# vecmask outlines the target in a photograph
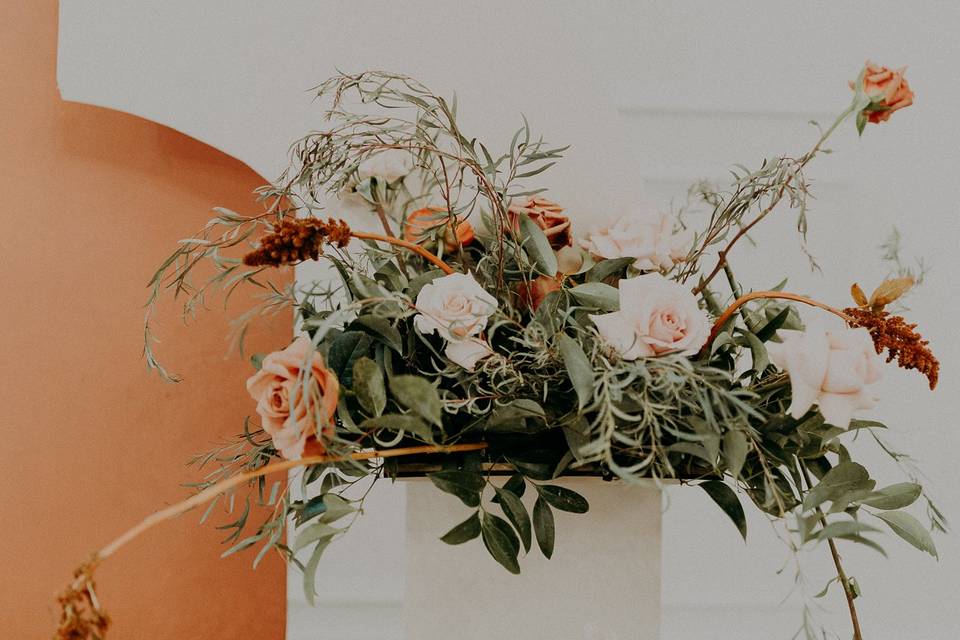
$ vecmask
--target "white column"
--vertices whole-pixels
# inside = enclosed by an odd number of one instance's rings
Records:
[[[659,639],[661,539],[661,493],[654,485],[639,487],[593,478],[567,478],[553,482],[580,492],[590,503],[590,512],[582,515],[554,511],[556,518],[556,543],[552,560],[544,559],[535,542],[528,556],[520,558],[521,575],[511,575],[490,557],[479,538],[459,546],[448,546],[438,538],[469,515],[470,511],[454,497],[440,492],[427,480],[410,480],[407,493],[407,570],[403,617],[407,640],[487,640],[655,640]]]

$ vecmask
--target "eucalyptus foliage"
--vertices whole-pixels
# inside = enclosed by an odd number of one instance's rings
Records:
[[[293,306],[300,324],[341,384],[336,433],[325,444],[327,453],[344,459],[308,467],[298,479],[304,498],[292,498],[288,486],[260,484],[238,505],[234,496],[223,497],[233,515],[225,525],[227,553],[258,547],[257,562],[272,548],[303,567],[305,592],[311,600],[321,555],[361,514],[365,495],[376,480],[426,473],[437,489],[465,505],[467,518],[436,534],[445,544],[482,544],[505,570],[519,574],[526,553],[552,554],[564,520],[556,513],[588,514],[588,501],[555,481],[566,474],[586,474],[628,483],[669,479],[700,486],[746,538],[745,502],[780,524],[793,550],[842,539],[885,553],[878,540],[881,530],[891,531],[919,550],[937,556],[930,530],[945,529],[945,519],[927,497],[908,459],[883,441],[883,424],[860,419],[844,430],[828,424],[815,409],[797,420],[786,413],[791,401],[788,377],[772,365],[766,349],[779,330],[802,328],[795,308],[781,301],[759,300],[741,308],[701,353],[625,360],[608,350],[588,316],[618,309],[617,281],[635,273],[630,259],[589,258],[578,272],[565,275],[534,311],[517,292],[540,276],[556,276],[558,260],[541,228],[524,217],[518,222],[507,213],[512,200],[539,193],[535,178],[560,159],[565,148],[546,143],[525,120],[501,151],[472,137],[457,124],[457,101],[442,98],[411,78],[382,72],[338,75],[316,88],[330,125],[294,143],[290,167],[278,181],[259,190],[267,212],[250,217],[222,210],[197,236],[185,239],[152,279],[151,307],[164,287],[183,297],[188,316],[216,293],[227,296],[238,286],[251,284],[264,294],[263,303],[237,320],[236,338],[240,345],[249,322]],[[450,251],[434,241],[435,251],[457,271],[470,274],[500,302],[485,331],[493,353],[470,372],[443,356],[443,340],[413,327],[418,292],[443,273],[417,256],[373,241],[356,242],[347,250],[328,250],[320,259],[331,267],[333,282],[300,283],[299,291],[277,289],[258,268],[246,268],[230,249],[246,249],[269,224],[287,216],[319,216],[323,203],[347,193],[359,195],[372,211],[401,228],[412,209],[434,204],[454,223],[468,219],[477,231],[477,241]],[[728,189],[697,185],[694,208],[707,210],[706,222],[697,226],[690,211],[683,218],[697,237],[688,256],[665,275],[695,290],[704,309],[717,316],[742,292],[727,258],[734,241],[775,209],[794,208],[800,234],[806,233],[808,184],[802,173],[835,126],[864,105],[860,95],[805,155],[765,160],[756,170],[737,165]],[[262,467],[278,455],[262,430],[251,420],[238,441],[196,461],[209,471],[201,487],[238,472]],[[486,442],[485,449],[463,454],[352,461],[348,455],[359,450]],[[903,466],[907,477],[884,485],[854,458],[853,442],[877,444]],[[389,149],[409,154],[410,175],[396,182],[358,174],[363,162]],[[215,272],[203,285],[191,282],[195,266],[207,262]],[[251,522],[251,501],[269,506],[267,520]],[[906,510],[919,499],[926,503],[926,525]],[[148,327],[148,363],[169,378],[152,354]]]

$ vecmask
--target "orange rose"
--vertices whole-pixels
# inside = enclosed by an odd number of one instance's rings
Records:
[[[314,350],[311,341],[302,335],[286,348],[266,356],[259,371],[248,379],[246,385],[251,396],[258,402],[257,409],[264,431],[272,437],[274,446],[285,459],[300,459],[308,445],[311,454],[322,453],[325,449],[320,437],[332,437],[335,428],[334,419],[338,401],[339,385],[335,375],[325,365],[322,356]],[[304,384],[305,374],[308,374],[308,384]]]
[[[519,216],[526,216],[533,220],[544,232],[550,242],[552,248],[556,250],[573,244],[570,219],[562,214],[563,208],[557,204],[544,198],[534,196],[522,203],[511,203],[507,213],[515,230],[519,228]]]
[[[860,117],[871,123],[877,123],[887,121],[893,112],[913,104],[914,94],[904,76],[905,67],[895,70],[873,64],[868,59],[860,77],[861,91],[872,100],[863,110]],[[852,81],[849,85],[856,91],[857,87]]]
[[[459,221],[455,229],[451,229],[452,225],[445,209],[434,207],[427,207],[414,211],[408,215],[405,222],[403,232],[403,238],[410,242],[419,242],[431,232],[441,227],[445,227],[443,232],[444,248],[448,253],[456,250],[458,246],[466,246],[473,242],[475,235],[472,225],[466,221]]]
[[[517,291],[521,304],[527,306],[532,311],[536,311],[549,293],[562,289],[560,283],[556,277],[551,277],[542,275],[528,282],[521,282],[518,286]]]

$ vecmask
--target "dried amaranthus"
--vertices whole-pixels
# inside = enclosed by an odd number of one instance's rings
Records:
[[[95,583],[93,579],[93,572],[97,564],[96,557],[94,559],[83,564],[74,572],[74,581],[57,597],[61,608],[60,620],[53,640],[104,640],[111,621],[109,616],[103,611],[95,594]]]
[[[940,363],[929,348],[929,343],[915,330],[918,325],[909,323],[901,316],[893,315],[881,309],[875,310],[868,307],[852,307],[843,310],[849,318],[848,323],[853,327],[864,327],[869,331],[878,354],[887,351],[887,363],[896,359],[898,366],[907,369],[915,369],[927,377],[930,389],[934,389],[938,382]]]
[[[309,260],[316,260],[322,252],[322,244],[329,243],[341,248],[347,245],[351,237],[351,230],[345,221],[330,218],[326,221],[315,218],[286,218],[273,224],[273,231],[261,238],[259,248],[245,255],[243,259],[244,263],[250,266],[279,266]]]

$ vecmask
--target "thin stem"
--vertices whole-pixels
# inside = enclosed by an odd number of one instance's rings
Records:
[[[289,460],[270,464],[255,470],[243,473],[221,481],[185,500],[147,516],[137,525],[129,529],[98,551],[94,556],[98,561],[107,558],[131,541],[154,526],[208,502],[229,489],[259,477],[299,467],[336,462],[346,460],[364,460],[376,458],[387,458],[421,454],[450,453],[481,450],[487,447],[486,443],[447,445],[431,445],[359,452],[346,456],[330,456],[324,455],[310,456],[295,460]]]
[[[837,573],[838,579],[844,591],[849,611],[854,635],[852,640],[863,640],[862,632],[860,626],[855,603],[856,594],[850,582],[842,565],[841,559],[836,545],[834,539],[828,537],[828,544]],[[798,460],[798,465],[800,469],[808,491],[813,484],[808,471]],[[821,509],[817,507],[816,512],[819,517],[820,522],[825,528],[827,525],[827,520],[825,515]]]
[[[392,238],[397,238],[396,234],[393,231],[384,207],[378,202],[373,205],[386,235]],[[396,246],[394,248],[394,252],[398,262],[398,265],[405,276],[408,275],[403,257]]]
[[[739,297],[717,318],[702,352],[709,350],[711,344],[726,324],[742,305],[756,299],[784,299],[799,302],[825,310],[848,322],[852,319],[840,310],[810,298],[797,294],[785,292],[760,290],[752,292]]]
[[[384,242],[392,245],[405,248],[420,255],[427,260],[442,270],[448,275],[454,273],[454,269],[442,260],[419,245],[415,243],[389,236],[365,232],[355,231],[351,231],[352,236],[359,239],[367,239]]]
[[[700,293],[722,269],[726,262],[727,257],[734,245],[771,212],[780,203],[791,184],[796,177],[803,169],[819,152],[823,144],[827,139],[844,120],[856,110],[858,106],[856,100],[844,111],[822,135],[810,151],[796,161],[794,169],[781,185],[767,207],[762,210],[750,223],[741,226],[739,230],[719,252],[717,262],[711,272],[692,290],[695,295]]]

